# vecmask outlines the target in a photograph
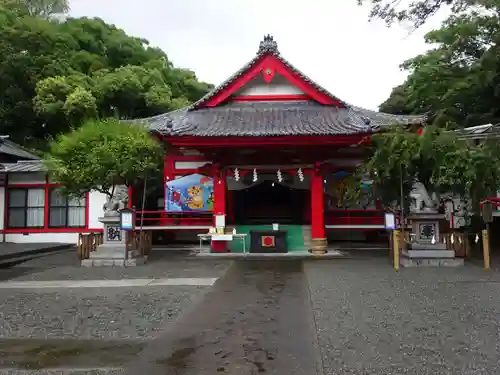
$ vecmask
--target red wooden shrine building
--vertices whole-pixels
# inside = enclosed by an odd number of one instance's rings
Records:
[[[213,193],[210,197],[211,210],[183,210],[175,212],[162,205],[163,196],[158,197],[157,214],[145,212],[145,226],[155,226],[155,229],[176,232],[188,230],[205,232],[212,225],[214,214],[226,214],[226,225],[236,227],[269,226],[273,223],[309,228],[310,241],[305,247],[326,248],[327,232],[334,231],[328,237],[345,238],[346,234],[356,231],[361,233],[383,229],[383,213],[371,195],[369,185],[365,203],[358,207],[344,207],[342,200],[342,183],[367,154],[371,134],[388,126],[397,124],[420,125],[425,120],[424,116],[403,116],[380,113],[347,104],[310,79],[280,55],[277,44],[270,35],[260,43],[256,56],[227,80],[189,107],[138,121],[147,123],[151,131],[168,145],[164,163],[164,181],[166,185],[183,176],[198,174],[211,177]],[[196,189],[189,191],[191,204],[195,201],[197,193]],[[215,243],[212,251],[226,251]],[[169,194],[168,188],[161,193]]]

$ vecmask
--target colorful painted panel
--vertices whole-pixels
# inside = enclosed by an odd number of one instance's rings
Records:
[[[354,187],[355,180],[349,172],[340,171],[333,174],[333,178],[329,178],[325,187],[328,198],[327,203],[327,209],[370,209],[375,208],[375,200],[373,188],[371,181],[363,181],[359,187],[361,188],[361,192],[358,203],[349,203],[345,201],[348,188]]]
[[[210,177],[198,174],[193,174],[167,182],[166,186],[165,203],[165,212],[204,212],[213,210],[213,181]]]

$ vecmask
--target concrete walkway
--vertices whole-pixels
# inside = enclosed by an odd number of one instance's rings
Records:
[[[24,244],[16,243],[0,243],[0,266],[7,265],[32,259],[52,253],[59,251],[70,250],[74,248],[75,244],[61,243],[22,243]]]
[[[64,280],[42,281],[12,281],[0,282],[0,289],[35,289],[58,288],[109,288],[132,287],[161,286],[212,286],[218,278],[162,278],[160,279],[133,279],[111,280]]]

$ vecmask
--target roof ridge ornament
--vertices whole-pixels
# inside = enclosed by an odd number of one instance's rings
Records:
[[[275,54],[279,54],[277,42],[274,39],[270,34],[266,34],[268,35],[265,35],[263,40],[260,42],[259,47],[258,54],[260,54],[264,52],[269,52]]]

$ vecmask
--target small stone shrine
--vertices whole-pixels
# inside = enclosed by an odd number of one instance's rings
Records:
[[[408,245],[407,250],[403,251],[400,261],[401,265],[405,267],[432,266],[436,267],[449,266],[458,266],[463,265],[463,259],[455,258],[455,251],[447,248],[447,244],[443,241],[440,235],[440,224],[445,218],[445,213],[438,213],[438,200],[436,194],[429,195],[424,185],[420,183],[416,183],[411,194],[413,202],[411,209],[411,213],[408,219],[412,224],[412,231],[410,235],[410,242]]]
[[[98,218],[104,225],[104,237],[103,242],[95,251],[90,253],[89,259],[83,259],[81,265],[89,267],[96,266],[113,266],[126,267],[139,265],[145,263],[145,258],[141,255],[139,250],[131,250],[127,251],[126,244],[126,233],[120,228],[120,210],[124,209],[127,205],[128,198],[126,186],[118,186],[112,198],[107,201],[104,205],[104,217]]]

